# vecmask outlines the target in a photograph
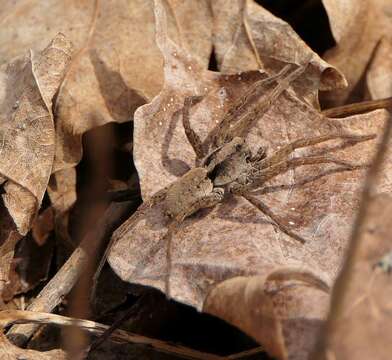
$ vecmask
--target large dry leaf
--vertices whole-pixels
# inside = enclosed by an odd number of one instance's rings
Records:
[[[380,52],[385,54],[385,47],[390,47],[392,28],[392,3],[388,0],[322,0],[328,15],[331,29],[337,45],[325,54],[325,59],[342,71],[348,81],[348,87],[343,90],[326,94],[325,99],[328,105],[335,105],[361,100],[366,93],[364,86],[367,81],[371,97],[375,99],[381,96],[386,97],[392,96],[392,91],[390,85],[378,81],[380,72],[384,72],[382,76],[386,80],[392,76],[392,61],[390,55],[380,58]],[[374,89],[377,85],[384,89],[388,86],[389,92]],[[381,49],[376,49],[380,41],[382,41]],[[372,72],[366,72],[372,67]]]
[[[152,0],[109,0],[102,1],[58,0],[41,1],[32,3],[18,0],[0,10],[0,17],[3,31],[0,40],[0,59],[7,59],[21,52],[27,47],[35,49],[60,30],[69,37],[75,46],[75,52],[72,63],[60,90],[55,106],[56,128],[56,154],[53,169],[54,174],[50,186],[50,197],[55,208],[64,219],[58,226],[62,229],[66,228],[66,218],[60,210],[66,211],[75,201],[76,178],[70,169],[80,161],[82,154],[81,138],[86,131],[109,122],[123,122],[131,120],[137,107],[152,99],[162,87],[162,57],[155,43]],[[212,46],[211,33],[212,24],[208,1],[185,1],[172,0],[165,2],[170,16],[170,33],[177,42],[183,44],[207,67]]]
[[[211,2],[214,16],[214,45],[220,70],[229,73],[241,71],[261,69],[270,73],[275,73],[285,63],[304,64],[310,60],[313,66],[309,68],[299,85],[302,92],[304,92],[312,103],[317,106],[317,90],[331,90],[346,86],[346,81],[343,75],[332,66],[323,60],[307,46],[295,32],[288,23],[276,17],[252,0],[231,1],[229,6],[225,0],[220,0]]]
[[[359,252],[356,258],[350,282],[345,284],[345,294],[344,301],[340,306],[341,310],[340,315],[326,340],[325,359],[369,359],[373,358],[381,360],[390,359],[392,350],[390,338],[387,332],[392,327],[391,310],[391,299],[392,285],[389,272],[376,265],[381,261],[385,262],[384,266],[391,266],[391,245],[392,241],[390,227],[392,220],[392,196],[383,194],[374,197],[369,205],[369,215],[364,224],[364,230],[361,235]]]
[[[344,266],[334,288],[331,310],[328,320],[325,337],[321,339],[318,351],[319,359],[390,359],[392,350],[390,338],[386,333],[392,326],[391,312],[392,308],[391,296],[392,286],[390,275],[392,268],[392,238],[390,227],[392,220],[392,195],[387,193],[374,194],[380,186],[379,179],[388,176],[385,158],[392,145],[391,136],[392,123],[389,123],[384,135],[384,140],[367,180],[361,206]]]
[[[267,351],[281,359],[288,357],[302,359],[312,347],[318,329],[328,309],[328,295],[325,291],[324,283],[332,284],[340,266],[358,199],[358,195],[364,171],[337,171],[336,166],[324,165],[299,168],[279,177],[268,186],[260,198],[278,214],[282,221],[309,241],[301,245],[275,229],[269,220],[245,200],[230,196],[213,209],[201,211],[186,220],[173,238],[172,251],[171,294],[174,299],[219,316],[246,331],[266,346]],[[181,123],[181,111],[185,96],[203,94],[205,98],[191,109],[191,124],[204,140],[233,102],[251,85],[266,76],[258,71],[245,72],[238,75],[223,75],[206,71],[200,63],[167,37],[163,10],[159,2],[156,9],[157,27],[157,42],[165,58],[165,85],[160,94],[149,104],[139,108],[135,116],[134,154],[144,200],[194,167],[195,156],[186,138]],[[380,111],[341,120],[327,119],[300,99],[291,90],[284,93],[265,115],[259,119],[247,136],[247,143],[253,150],[262,145],[268,145],[270,152],[295,139],[347,130],[359,134],[378,134],[385,121],[386,112]],[[115,244],[109,256],[110,265],[123,280],[164,289],[166,266],[166,244],[162,241],[169,222],[161,203],[144,210],[142,217],[137,222],[131,217],[114,235]],[[302,149],[294,153],[298,156],[331,150],[334,157],[357,163],[365,163],[371,160],[376,141],[374,140],[343,148],[338,140],[318,146],[316,150]],[[391,191],[391,179],[387,177],[383,180],[383,191]],[[387,165],[387,171],[391,171],[391,158]]]
[[[68,166],[72,166],[80,159],[80,135],[88,129],[112,121],[120,122],[129,121],[137,107],[157,94],[162,84],[162,58],[154,42],[154,27],[152,1],[77,1],[51,0],[32,4],[22,1],[18,1],[2,11],[2,26],[4,30],[0,42],[1,53],[0,58],[5,59],[16,54],[27,47],[36,48],[58,31],[65,32],[75,45],[76,53],[57,100],[56,106],[58,147],[56,157],[55,171]],[[203,63],[207,66],[211,49],[211,21],[207,1],[193,2],[169,1],[171,33],[178,42],[186,44],[190,51]]]
[[[55,137],[52,113],[52,99],[61,82],[70,58],[71,43],[60,33],[54,39],[47,48],[37,55],[31,50],[30,55],[15,60],[9,64],[3,66],[0,75],[0,87],[3,91],[0,95],[0,152],[1,156],[0,165],[0,172],[7,180],[4,185],[5,192],[2,196],[5,204],[13,218],[21,234],[26,234],[39,207],[45,192],[52,169],[55,151]]]

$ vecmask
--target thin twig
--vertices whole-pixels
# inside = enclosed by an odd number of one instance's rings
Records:
[[[112,203],[105,212],[103,217],[100,223],[84,237],[81,243],[75,250],[66,262],[27,308],[28,311],[44,312],[48,313],[54,310],[63,300],[65,296],[69,293],[76,283],[83,271],[86,265],[87,259],[85,248],[91,245],[91,237],[102,239],[107,238],[122,221],[125,215],[129,214],[130,210],[134,205],[128,201],[122,203]],[[38,326],[34,324],[14,326],[7,333],[8,336],[12,335],[17,345],[22,346],[27,342],[36,330]]]
[[[7,310],[5,311],[0,311],[0,327],[5,327],[14,324],[27,324],[32,323],[37,325],[48,324],[77,327],[95,335],[101,335],[110,327],[93,321],[67,317],[50,313],[15,310]],[[207,353],[201,352],[181,346],[135,334],[121,330],[116,330],[110,334],[111,341],[122,343],[131,343],[150,346],[158,351],[182,357],[187,359],[220,360],[224,359],[223,357]]]
[[[353,115],[367,112],[379,109],[384,109],[392,107],[392,97],[383,99],[367,101],[345,105],[328,109],[322,111],[323,115],[333,118],[344,117]]]
[[[227,359],[234,360],[234,359],[237,360],[242,359],[249,356],[257,354],[265,353],[265,350],[262,346],[258,347],[248,350],[238,353],[227,356]]]

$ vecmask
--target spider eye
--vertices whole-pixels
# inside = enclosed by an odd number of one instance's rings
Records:
[[[235,147],[236,151],[240,151],[242,148],[242,144],[236,144]]]

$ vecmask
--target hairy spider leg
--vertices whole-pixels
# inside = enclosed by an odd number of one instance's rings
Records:
[[[180,225],[185,219],[199,210],[206,208],[213,207],[222,201],[224,196],[224,190],[221,188],[214,188],[211,193],[195,202],[191,207],[182,213],[176,216],[168,227],[168,229],[163,239],[164,243],[166,243],[166,264],[165,287],[165,291],[167,298],[170,298],[170,278],[172,267],[172,239],[175,234],[178,230]]]
[[[196,132],[192,128],[190,122],[190,109],[192,105],[200,101],[204,97],[200,96],[191,96],[185,98],[184,103],[182,114],[182,122],[186,136],[196,155],[197,160],[201,160],[206,155],[204,152],[202,142],[200,138]]]
[[[253,84],[247,92],[237,100],[231,108],[227,112],[218,126],[217,132],[219,133],[220,129],[224,129],[228,125],[236,118],[242,114],[247,106],[248,106],[251,99],[256,98],[255,101],[262,95],[263,87],[276,81],[285,76],[291,68],[290,64],[282,68],[277,74],[268,77]],[[207,156],[203,148],[203,144],[199,136],[192,128],[190,122],[190,108],[195,104],[199,102],[203,99],[203,96],[190,96],[185,98],[182,113],[182,122],[186,136],[196,155],[196,162],[198,162]],[[216,144],[219,149],[223,144]]]
[[[128,221],[128,225],[126,229],[127,231],[130,226],[135,226],[138,221],[141,220],[142,216],[147,209],[160,202],[165,198],[168,187],[168,186],[158,191],[148,199],[139,206],[137,210],[133,213],[131,217]],[[112,236],[109,241],[106,247],[105,251],[100,260],[94,275],[93,280],[93,288],[91,292],[93,299],[98,279],[116,239]]]
[[[245,94],[235,101],[234,103],[226,113],[214,131],[214,136],[211,143],[215,146],[219,146],[224,143],[223,138],[220,136],[231,123],[245,112],[246,108],[252,103],[256,102],[258,100],[265,90],[265,86],[273,83],[284,77],[288,73],[292,67],[290,64],[289,64],[284,67],[276,74],[263,79],[256,82],[247,90]]]
[[[303,244],[307,241],[304,238],[297,234],[293,232],[285,225],[279,220],[278,216],[274,214],[272,210],[265,204],[257,198],[253,196],[248,193],[242,193],[242,191],[240,195],[244,198],[264,214],[269,217],[278,228],[280,230],[295,240]]]
[[[298,139],[286,145],[279,150],[278,149],[275,153],[259,162],[258,165],[259,169],[267,168],[274,164],[276,164],[287,159],[288,156],[297,149],[314,145],[331,140],[340,139],[347,140],[353,144],[373,139],[377,136],[373,134],[369,135],[340,134],[328,134],[314,137]]]
[[[293,232],[278,220],[279,219],[268,206],[258,199],[250,194],[249,191],[259,188],[268,181],[275,177],[299,166],[327,163],[333,163],[341,166],[345,169],[353,170],[365,168],[368,165],[362,165],[352,164],[343,160],[339,160],[326,156],[312,156],[287,159],[287,157],[295,148],[308,146],[336,138],[342,138],[347,139],[355,143],[361,141],[366,141],[374,138],[374,135],[357,136],[348,134],[343,135],[329,135],[306,139],[300,139],[288,145],[274,154],[270,157],[261,161],[257,165],[261,167],[250,175],[245,184],[241,184],[237,182],[232,183],[229,187],[229,191],[235,194],[243,197],[267,216],[275,223],[280,230],[296,240],[304,243],[305,239]]]
[[[339,160],[326,156],[310,156],[306,157],[300,157],[291,159],[272,165],[269,167],[252,173],[248,178],[248,182],[245,184],[233,183],[230,188],[237,193],[245,192],[259,188],[265,184],[268,181],[279,175],[284,173],[291,169],[306,165],[313,165],[330,163],[340,165],[345,169],[356,170],[368,167],[370,165],[364,164],[353,164],[347,161]]]
[[[288,75],[278,80],[278,84],[268,93],[262,101],[251,108],[250,111],[244,113],[235,124],[231,124],[223,129],[221,134],[219,134],[221,142],[229,142],[234,136],[245,137],[249,129],[257,120],[268,111],[271,106],[277,99],[290,85],[290,83],[297,79],[306,69],[308,65],[299,67]]]

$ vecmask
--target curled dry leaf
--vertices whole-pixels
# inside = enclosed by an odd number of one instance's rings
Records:
[[[348,87],[343,90],[324,94],[323,98],[329,106],[336,106],[349,102],[362,101],[367,89],[372,99],[392,96],[392,90],[389,83],[380,82],[380,72],[385,80],[390,79],[392,75],[392,60],[390,55],[382,56],[391,47],[392,19],[392,3],[388,0],[322,0],[328,16],[332,32],[337,44],[325,54],[324,58],[343,72],[348,81]],[[364,88],[366,84],[368,89]]]
[[[172,239],[172,261],[170,277],[171,295],[174,299],[219,316],[244,330],[266,346],[267,351],[279,358],[302,358],[312,348],[316,333],[328,309],[328,296],[324,286],[332,283],[340,266],[355,211],[364,170],[346,170],[332,165],[315,165],[297,168],[273,180],[259,192],[260,199],[278,214],[280,220],[308,241],[304,246],[274,228],[270,220],[243,198],[229,195],[216,207],[199,211],[182,223]],[[138,109],[135,116],[134,157],[140,180],[143,197],[147,199],[179,178],[195,165],[195,155],[186,138],[181,122],[181,113],[185,98],[192,95],[203,95],[203,99],[191,109],[191,125],[206,143],[223,115],[238,98],[253,84],[267,76],[256,70],[234,75],[224,75],[206,71],[198,61],[168,38],[162,5],[157,1],[156,13],[157,27],[157,41],[165,60],[165,84],[160,94],[149,104]],[[341,120],[327,119],[300,99],[292,89],[283,93],[263,117],[259,118],[246,137],[247,144],[254,152],[260,145],[267,146],[269,153],[296,139],[347,131],[359,135],[378,134],[385,121],[386,113],[382,110]],[[109,256],[109,264],[123,280],[164,289],[167,266],[165,235],[170,222],[165,215],[164,204],[159,202],[155,205],[144,207],[139,217],[132,217],[112,235],[115,243]],[[295,155],[319,155],[328,152],[335,158],[365,165],[371,160],[376,142],[372,140],[354,144],[334,140],[313,149],[302,149],[295,151]],[[391,192],[391,181],[387,176],[383,181],[383,191]],[[391,172],[392,158],[385,167]]]
[[[51,0],[43,2],[27,3],[20,0],[0,9],[3,30],[0,42],[0,61],[15,56],[26,48],[37,49],[55,33],[61,31],[68,35],[75,47],[73,59],[60,90],[55,106],[56,128],[56,156],[53,168],[54,173],[50,188],[50,195],[55,208],[64,208],[65,203],[57,204],[56,201],[67,199],[67,209],[74,203],[75,193],[74,173],[67,171],[79,162],[82,154],[81,137],[86,131],[109,122],[125,122],[131,119],[136,108],[156,96],[162,85],[162,57],[154,41],[154,25],[152,1],[138,0],[130,2],[126,0],[116,1],[99,0],[84,2],[77,0]],[[211,49],[211,16],[207,0],[199,1],[179,1],[171,0],[166,2],[170,20],[170,32],[177,42],[186,45],[191,53],[207,67]],[[66,224],[59,224],[63,229]]]
[[[299,65],[307,64],[310,58],[311,65],[304,76],[296,82],[297,91],[302,91],[313,105],[318,105],[317,98],[317,90],[331,90],[347,86],[345,78],[338,70],[323,60],[305,44],[288,23],[274,16],[254,1],[243,0],[231,2],[229,7],[224,0],[212,1],[214,21],[214,43],[218,64],[221,71],[230,73],[249,70],[261,69],[270,73],[275,73],[282,68],[282,64],[291,63]]]
[[[32,50],[28,56],[19,58],[1,67],[0,72],[0,87],[3,91],[0,94],[1,103],[0,108],[0,154],[0,171],[5,192],[2,196],[5,205],[11,217],[9,220],[8,215],[2,216],[2,233],[0,239],[0,295],[3,291],[4,283],[8,282],[8,274],[16,243],[20,237],[19,233],[24,235],[28,232],[40,206],[51,173],[55,151],[55,137],[52,113],[52,99],[59,86],[70,58],[71,43],[60,33],[52,41],[48,47],[36,55]]]
[[[11,266],[14,253],[14,249],[16,244],[22,236],[17,232],[15,224],[12,219],[12,218],[3,204],[1,204],[0,209],[0,309],[4,308],[4,301],[3,296],[4,288],[8,285],[10,268]]]
[[[0,173],[8,180],[4,183],[5,194],[2,195],[5,205],[12,216],[20,233],[24,235],[29,229],[43,198],[52,168],[55,150],[55,138],[52,111],[52,99],[60,84],[69,61],[71,50],[71,43],[60,33],[54,39],[47,48],[39,54],[32,52],[26,57],[17,59],[9,64],[2,67],[0,77],[0,86],[3,90],[1,97],[0,120],[1,124],[0,129],[1,149]]]

